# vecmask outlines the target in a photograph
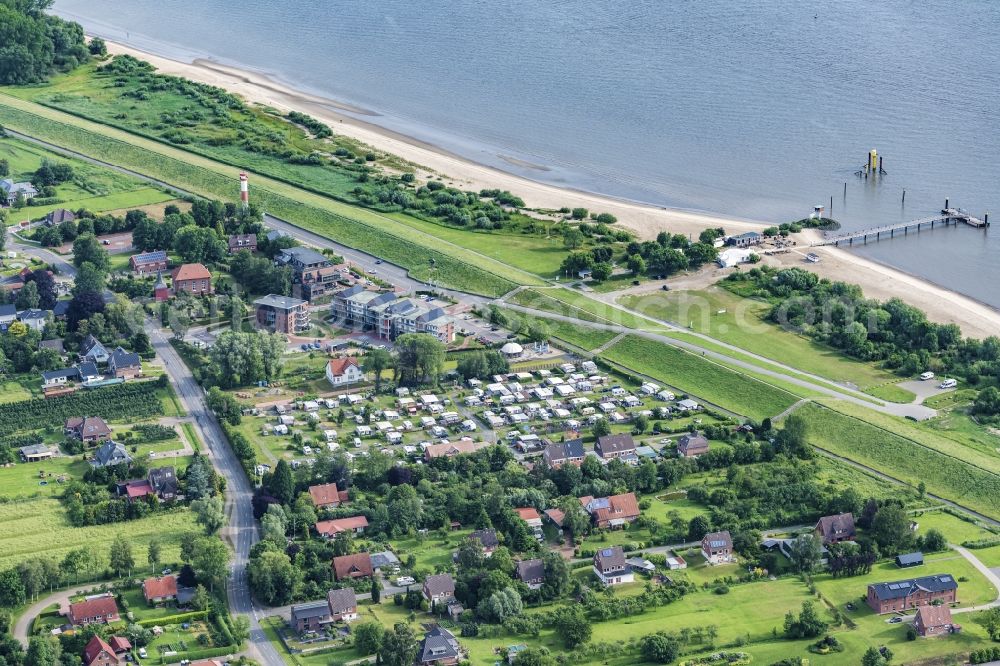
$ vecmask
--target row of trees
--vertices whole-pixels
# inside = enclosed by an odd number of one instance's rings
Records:
[[[86,43],[82,26],[45,13],[52,4],[52,0],[0,0],[0,85],[19,85],[43,82],[52,74],[58,71],[68,71],[90,59],[91,51]],[[102,42],[93,46],[99,52]]]

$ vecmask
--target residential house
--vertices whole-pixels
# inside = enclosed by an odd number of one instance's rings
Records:
[[[178,490],[178,480],[174,467],[170,466],[164,466],[150,469],[147,477],[150,485],[159,498],[164,501],[171,501],[177,498]]]
[[[110,357],[110,355],[105,346],[92,335],[88,334],[84,339],[79,348],[79,356],[82,361],[89,361],[99,365],[107,363]]]
[[[486,557],[490,557],[500,545],[498,534],[494,528],[477,530],[468,535],[470,539],[478,540],[483,548],[483,553]]]
[[[463,440],[456,442],[433,444],[426,447],[424,451],[425,460],[429,461],[439,457],[452,457],[457,455],[473,453],[489,446],[489,442],[475,442],[468,440]]]
[[[953,623],[951,611],[947,605],[925,605],[918,608],[915,616],[914,625],[919,635],[925,637],[941,636],[960,631],[961,627]]]
[[[946,574],[937,574],[928,576],[887,583],[875,583],[868,586],[866,600],[869,606],[878,614],[903,611],[939,602],[943,604],[955,603],[957,599],[957,583],[953,576]]]
[[[327,600],[330,617],[333,622],[341,621],[346,622],[350,622],[358,619],[358,613],[356,596],[352,588],[342,588],[340,589],[333,589],[328,592]]]
[[[67,319],[69,307],[71,301],[67,300],[57,300],[53,308],[53,315],[56,320],[62,321]]]
[[[88,361],[80,363],[77,367],[79,375],[79,381],[84,384],[102,379],[102,375],[99,371],[95,363]]]
[[[17,320],[17,312],[15,304],[2,304],[0,307],[0,328],[5,331],[13,323]]]
[[[461,662],[461,648],[456,638],[447,630],[437,625],[426,633],[419,646],[417,663],[423,666],[452,666]]]
[[[258,325],[272,330],[277,333],[292,335],[308,330],[310,326],[310,319],[306,301],[281,295],[270,294],[254,301],[255,311],[255,318]]]
[[[727,244],[733,246],[742,248],[745,247],[755,246],[761,244],[763,237],[759,232],[751,231],[738,235],[729,237],[727,240]]]
[[[53,458],[54,453],[53,449],[41,443],[21,447],[18,449],[20,457],[23,462],[37,462]]]
[[[542,533],[542,520],[541,516],[535,508],[530,507],[529,507],[515,509],[519,516],[532,530],[536,538],[540,538]]]
[[[65,355],[64,340],[57,338],[56,339],[44,340],[39,341],[38,346],[38,350],[51,350],[57,353],[61,357]]]
[[[634,582],[634,575],[627,564],[623,549],[619,546],[599,550],[593,557],[593,570],[602,583],[607,586],[629,583]]]
[[[127,464],[132,461],[131,457],[124,446],[111,440],[107,440],[95,450],[90,464],[95,467],[104,467],[122,464]]]
[[[25,202],[38,196],[38,190],[29,182],[14,182],[9,179],[2,179],[0,182],[0,206],[11,206],[17,202],[19,196],[23,197]]]
[[[678,439],[677,450],[679,457],[696,457],[704,454],[709,451],[709,443],[707,438],[697,432],[693,432],[682,436]]]
[[[308,491],[314,504],[317,508],[335,508],[348,501],[348,491],[340,491],[334,482],[329,484],[325,484],[310,486]]]
[[[117,666],[122,663],[112,647],[99,635],[94,635],[86,645],[83,654],[83,666]]]
[[[580,498],[581,503],[586,511],[590,514],[594,525],[599,528],[610,528],[623,527],[637,519],[640,514],[637,499],[633,492],[604,498],[594,498],[589,496]]]
[[[120,621],[118,608],[114,597],[110,593],[88,598],[84,601],[70,604],[68,616],[69,622],[75,626],[85,626],[91,624],[105,624]]]
[[[117,484],[117,492],[119,496],[124,496],[130,503],[148,496],[155,495],[154,491],[148,480],[144,479],[126,481]]]
[[[209,270],[203,265],[199,263],[193,264],[184,264],[174,269],[171,274],[174,295],[184,291],[195,296],[212,293],[212,276]]]
[[[567,463],[578,464],[582,463],[585,453],[582,439],[571,439],[563,442],[554,442],[545,447],[543,454],[543,458],[548,465],[553,468],[558,468]]]
[[[719,564],[735,562],[736,558],[733,548],[732,538],[729,531],[722,531],[709,533],[704,536],[701,542],[702,555],[709,564]]]
[[[821,517],[814,528],[814,533],[821,538],[824,545],[853,540],[856,536],[856,531],[854,518],[851,513],[842,513],[840,514]]]
[[[44,371],[41,374],[43,385],[43,389],[49,389],[65,385],[67,382],[79,380],[80,376],[79,369],[75,367],[69,367],[56,370]]]
[[[130,379],[142,375],[142,364],[140,355],[133,352],[128,352],[119,346],[110,355],[108,361],[108,368],[109,374],[117,378],[126,379]]]
[[[332,562],[335,578],[337,581],[350,579],[369,578],[372,576],[373,572],[370,555],[367,553],[357,553],[357,554],[335,557]]]
[[[364,378],[364,374],[356,358],[349,355],[348,357],[336,358],[330,360],[327,365],[326,372],[326,377],[329,383],[336,387],[361,382]]]
[[[310,302],[324,295],[337,284],[338,276],[322,269],[332,267],[332,262],[325,256],[312,248],[302,247],[294,247],[281,250],[275,259],[277,264],[290,266],[293,284],[299,290],[301,297]]]
[[[923,565],[924,561],[923,554],[920,552],[913,552],[896,556],[895,561],[896,565],[901,568],[906,568]]]
[[[455,599],[455,582],[450,574],[445,573],[441,574],[428,575],[423,584],[422,591],[422,596],[430,603],[432,610],[436,604],[447,604]]]
[[[357,535],[362,534],[368,525],[367,518],[362,515],[352,517],[321,521],[317,522],[315,526],[317,533],[321,536],[327,538],[333,538],[337,535],[344,532],[351,532]]]
[[[18,320],[25,324],[29,328],[38,332],[42,332],[47,324],[49,311],[37,309],[29,309],[18,312],[17,316]]]
[[[107,641],[115,654],[124,659],[126,654],[132,649],[132,645],[128,639],[122,636],[113,636]]]
[[[376,573],[380,573],[383,569],[387,570],[392,569],[397,571],[400,566],[400,562],[397,556],[392,551],[386,550],[384,551],[370,553],[373,570]]]
[[[178,586],[176,577],[172,575],[166,575],[168,576],[148,578],[143,581],[142,586],[143,594],[148,604],[159,604],[177,600]]]
[[[516,577],[527,585],[531,589],[539,589],[544,582],[545,576],[544,560],[538,558],[518,561],[516,565]]]
[[[228,237],[228,248],[229,254],[234,254],[239,251],[244,250],[253,253],[257,251],[258,240],[256,234],[235,234]]]
[[[129,263],[131,271],[141,276],[157,274],[168,269],[169,262],[167,252],[163,250],[156,250],[156,251],[141,253],[130,256]]]
[[[595,447],[595,453],[603,459],[607,461],[612,459],[635,455],[636,446],[631,435],[626,433],[621,434],[609,435],[599,437]]]
[[[70,222],[75,221],[76,215],[70,210],[60,208],[52,211],[47,214],[44,219],[44,224],[49,227],[57,226],[65,222]]]
[[[330,605],[327,599],[291,606],[291,624],[295,631],[302,633],[308,631],[317,631],[333,621],[330,615]],[[353,595],[354,591],[348,590]]]
[[[64,426],[64,433],[87,444],[95,443],[105,441],[111,438],[112,431],[102,417],[91,417],[72,417],[66,420]]]
[[[755,252],[747,248],[731,248],[719,252],[716,258],[717,265],[722,268],[731,268],[743,264],[751,262]]]

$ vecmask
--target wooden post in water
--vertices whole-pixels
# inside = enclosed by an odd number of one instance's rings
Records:
[[[902,194],[902,204],[905,205],[905,199],[906,191],[907,190],[903,189]]]
[[[831,194],[830,201],[830,217],[832,220],[833,212],[833,197]]]
[[[844,185],[844,191],[843,195],[846,201],[847,187],[847,183],[845,180]]]

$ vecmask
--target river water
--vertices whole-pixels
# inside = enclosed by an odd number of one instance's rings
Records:
[[[55,0],[55,11],[80,22],[91,32],[159,54],[186,59],[203,57],[260,71],[299,88],[359,106],[378,115],[364,118],[479,161],[534,179],[652,203],[776,222],[806,216],[815,204],[833,204],[833,215],[848,229],[859,229],[922,217],[940,210],[946,198],[978,215],[990,210],[1000,218],[1000,3],[989,0],[829,0],[807,3],[796,0],[629,0],[491,0],[364,0],[169,0]],[[952,227],[854,250],[1000,308],[1000,233]],[[854,175],[869,149],[877,147],[889,175],[867,181]]]

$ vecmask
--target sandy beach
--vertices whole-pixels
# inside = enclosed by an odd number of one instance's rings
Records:
[[[438,174],[457,187],[473,190],[499,188],[518,194],[532,208],[584,207],[596,212],[608,212],[618,217],[620,225],[629,228],[642,238],[653,238],[659,231],[696,235],[706,227],[724,227],[729,234],[761,229],[773,223],[731,218],[719,215],[656,207],[541,183],[479,164],[420,141],[380,127],[348,114],[364,115],[363,111],[333,100],[295,90],[258,73],[225,66],[206,60],[180,62],[109,41],[108,48],[112,54],[126,53],[150,62],[162,73],[182,77],[223,88],[240,95],[250,102],[270,106],[283,111],[296,110],[313,116],[329,124],[336,133],[353,138],[379,150],[397,155],[417,166],[418,178]],[[897,297],[925,311],[932,321],[958,324],[966,336],[981,337],[1000,334],[1000,311],[975,300],[908,274],[839,249],[823,247],[815,250],[823,259],[817,264],[804,262],[805,250],[766,258],[766,262],[775,265],[796,265],[813,271],[824,277],[861,285],[867,297],[883,300]],[[807,232],[802,235],[800,247],[812,242],[818,232]]]

